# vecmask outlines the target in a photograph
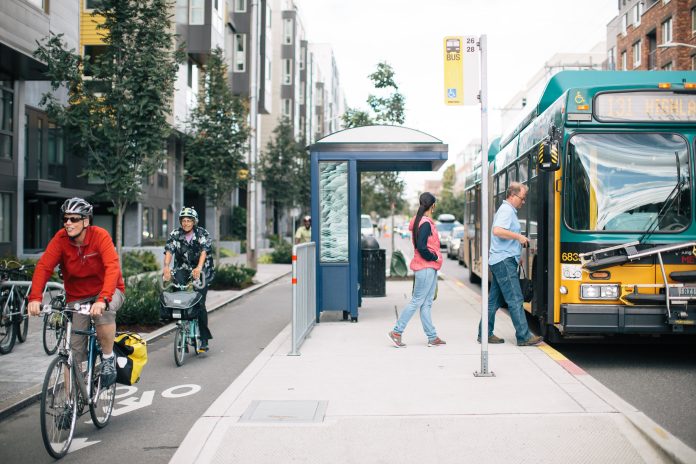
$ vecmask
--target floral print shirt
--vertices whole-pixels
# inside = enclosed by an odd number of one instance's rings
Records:
[[[165,245],[164,249],[172,254],[173,258],[173,273],[179,270],[186,270],[191,271],[197,266],[202,252],[205,251],[207,255],[203,268],[207,283],[212,282],[214,275],[214,269],[212,253],[212,241],[206,229],[196,226],[192,230],[193,236],[190,242],[186,240],[186,232],[180,227],[172,231]]]

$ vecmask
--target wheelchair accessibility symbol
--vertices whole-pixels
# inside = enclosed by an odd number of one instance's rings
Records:
[[[447,90],[447,94],[448,98],[456,98],[457,96],[457,89],[455,88],[448,88]]]

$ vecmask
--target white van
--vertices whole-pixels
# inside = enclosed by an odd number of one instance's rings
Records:
[[[370,216],[371,215],[363,214],[361,216],[361,236],[374,236],[374,230],[372,220]]]

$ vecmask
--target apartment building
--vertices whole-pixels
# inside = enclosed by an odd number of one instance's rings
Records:
[[[618,15],[609,24],[607,29],[609,61],[614,60],[614,65],[608,69],[625,70],[696,70],[696,0],[618,0]]]
[[[32,56],[37,42],[50,34],[64,34],[63,39],[71,47],[77,49],[79,41],[79,19],[77,2],[70,0],[5,0],[0,3],[0,256],[30,253],[41,249],[60,226],[58,209],[64,198],[77,195],[88,196],[96,190],[83,178],[79,177],[81,170],[80,160],[71,160],[63,147],[61,129],[51,122],[39,106],[40,97],[51,88],[44,80],[45,64],[38,61]]]

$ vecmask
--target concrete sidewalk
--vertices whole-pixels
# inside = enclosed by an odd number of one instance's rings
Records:
[[[31,317],[27,342],[21,344],[16,343],[12,352],[6,355],[0,356],[0,421],[16,411],[31,404],[38,399],[46,371],[53,357],[46,355],[43,348],[42,339],[43,319],[39,317]],[[259,264],[254,280],[255,284],[243,290],[209,291],[206,302],[208,312],[214,311],[247,294],[255,291],[285,276],[289,278],[291,271],[291,265],[284,264]],[[141,334],[146,341],[151,341],[167,333],[175,328],[176,323],[172,322],[152,332]],[[222,259],[223,263],[232,262],[244,262],[245,255],[235,258],[228,258]]]
[[[386,298],[364,299],[357,324],[340,321],[340,313],[326,313],[300,348],[301,356],[290,356],[290,326],[283,330],[196,422],[170,462],[175,463],[392,463],[459,463],[466,462],[505,463],[583,463],[696,462],[696,453],[550,347],[516,347],[511,319],[501,312],[496,319],[496,333],[506,339],[505,345],[490,345],[490,368],[496,376],[477,379],[472,372],[480,370],[480,347],[475,340],[479,318],[480,296],[448,279],[440,282],[439,295],[433,306],[433,319],[439,335],[448,345],[428,348],[418,317],[413,318],[402,338],[408,347],[396,349],[386,335],[395,323],[395,306],[400,312],[409,300],[411,282],[389,281]]]

